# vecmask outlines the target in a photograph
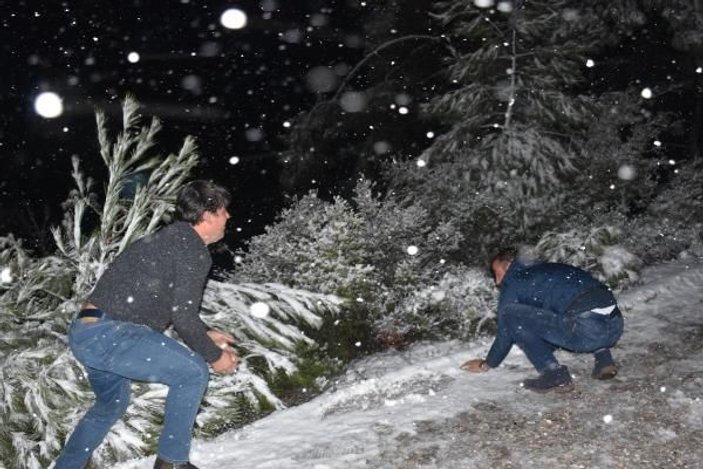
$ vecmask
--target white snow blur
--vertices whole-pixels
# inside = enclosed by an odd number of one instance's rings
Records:
[[[245,27],[247,23],[247,16],[245,12],[237,8],[229,8],[223,12],[220,18],[220,21],[223,26],[228,29],[241,29]]]
[[[263,318],[268,316],[270,312],[270,308],[269,305],[263,302],[256,302],[250,305],[250,312],[252,316],[259,318]]]
[[[50,119],[60,116],[63,112],[63,102],[61,97],[56,92],[41,92],[36,98],[34,102],[34,108],[36,113],[42,117]]]

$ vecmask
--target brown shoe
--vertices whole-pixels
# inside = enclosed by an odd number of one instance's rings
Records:
[[[603,380],[611,379],[616,376],[618,372],[618,368],[615,363],[609,350],[610,349],[601,349],[594,354],[595,358],[594,367],[592,373],[592,377],[596,379]]]
[[[199,469],[189,462],[185,463],[170,463],[163,460],[158,456],[154,465],[154,469]]]

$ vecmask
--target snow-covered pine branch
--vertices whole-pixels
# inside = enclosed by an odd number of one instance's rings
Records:
[[[67,327],[89,290],[113,258],[133,241],[151,233],[167,221],[178,191],[199,159],[193,138],[186,138],[179,152],[163,157],[155,151],[155,137],[161,125],[155,119],[142,128],[138,102],[129,95],[123,103],[123,129],[112,140],[105,115],[99,112],[96,117],[101,156],[108,170],[108,179],[102,196],[94,192],[94,182],[82,172],[77,158],[73,160],[72,174],[75,186],[64,205],[64,221],[52,231],[57,247],[56,255],[35,259],[11,236],[0,238],[0,376],[2,383],[0,390],[0,466],[20,468],[45,468],[63,445],[68,433],[89,406],[93,397],[83,371],[69,351],[66,342]],[[270,368],[291,371],[295,368],[294,347],[298,341],[309,341],[295,324],[318,325],[320,316],[336,310],[339,301],[331,296],[314,294],[278,285],[239,285],[211,282],[205,306],[214,324],[234,332],[239,339],[238,349],[244,359],[243,370],[234,377],[215,377],[198,420],[203,434],[212,435],[234,423],[244,404],[254,408],[264,399],[277,408],[283,406],[263,378]],[[154,445],[163,408],[164,388],[157,385],[138,384],[133,387],[132,403],[123,421],[114,427],[92,459],[101,466],[141,454]],[[257,301],[270,305],[270,315],[265,318],[251,317],[248,305]],[[266,366],[248,366],[255,357],[262,357]],[[92,210],[99,219],[94,222],[87,215]]]

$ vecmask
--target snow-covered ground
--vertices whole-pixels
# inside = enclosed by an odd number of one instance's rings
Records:
[[[471,343],[454,342],[417,344],[407,351],[380,353],[355,363],[333,388],[305,404],[279,412],[210,441],[195,441],[190,458],[200,469],[269,469],[430,468],[703,467],[703,264],[689,260],[648,268],[643,275],[643,284],[618,295],[626,321],[626,333],[613,354],[622,367],[619,375],[608,383],[590,379],[592,356],[561,353],[558,359],[569,366],[577,384],[576,391],[563,395],[539,395],[522,390],[519,381],[535,373],[522,353],[515,347],[502,367],[480,375],[463,372],[458,366],[471,357],[484,356],[490,344],[490,337]],[[152,468],[153,457],[120,464],[119,469]]]

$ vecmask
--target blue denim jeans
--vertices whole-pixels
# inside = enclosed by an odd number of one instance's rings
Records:
[[[131,380],[162,383],[169,386],[165,407],[164,423],[158,446],[158,454],[165,461],[176,463],[188,462],[194,421],[209,380],[209,369],[202,357],[174,340],[146,326],[113,320],[105,316],[94,322],[84,323],[77,320],[72,323],[69,333],[69,345],[76,358],[84,365],[96,399],[94,404],[80,421],[68,441],[56,463],[55,469],[74,469],[83,468],[89,460],[94,449],[99,445],[114,423],[123,416],[129,403]]]
[[[611,315],[602,315],[591,312],[568,312],[564,314],[558,314],[550,310],[519,304],[512,304],[504,308],[504,319],[514,342],[521,348],[535,368],[541,373],[545,370],[558,364],[553,352],[558,348],[581,353],[591,353],[614,346],[622,335],[624,327],[623,319],[618,309]]]

